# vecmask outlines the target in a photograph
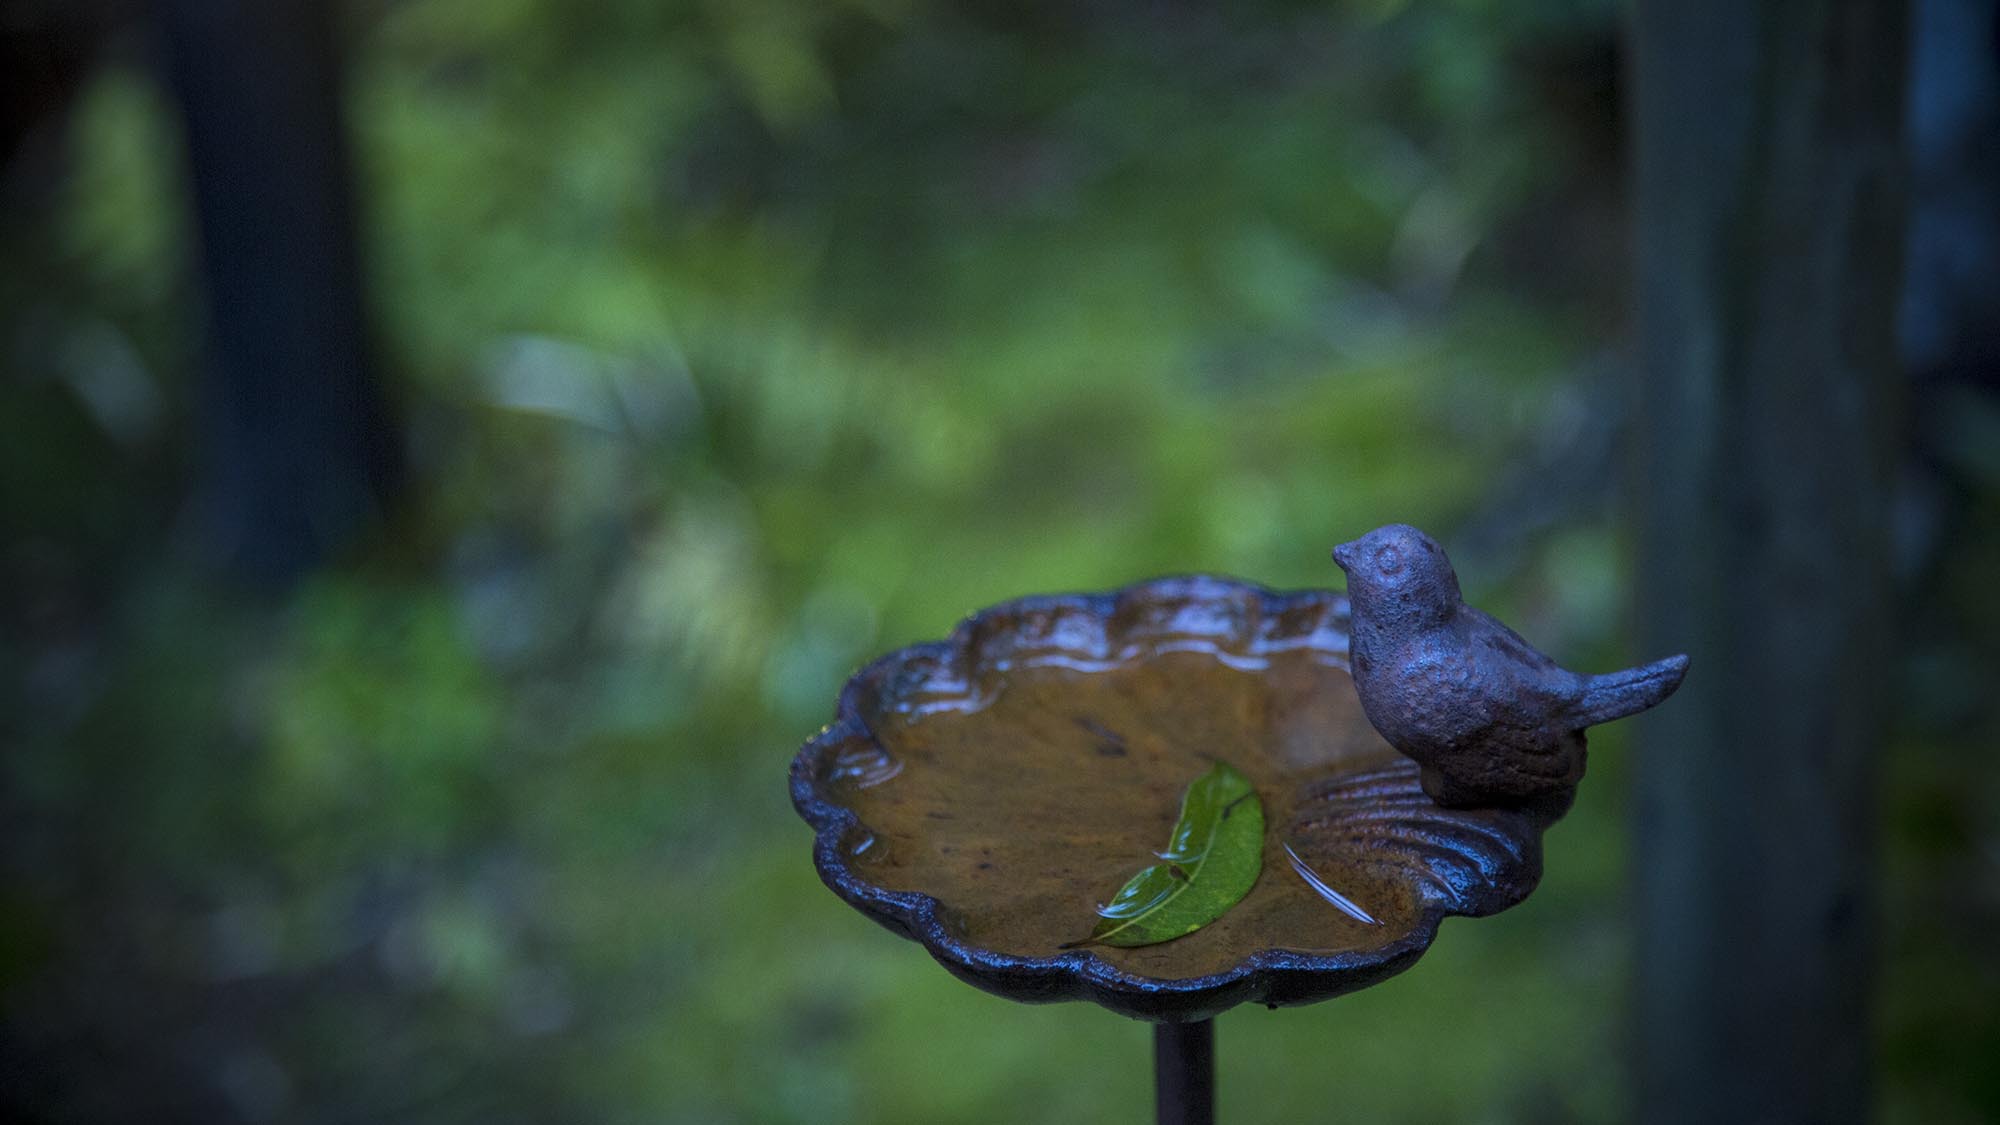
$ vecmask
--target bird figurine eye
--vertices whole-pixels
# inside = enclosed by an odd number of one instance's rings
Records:
[[[1375,557],[1376,570],[1386,576],[1393,576],[1399,573],[1402,569],[1403,564],[1400,552],[1394,546],[1385,546],[1378,551]]]

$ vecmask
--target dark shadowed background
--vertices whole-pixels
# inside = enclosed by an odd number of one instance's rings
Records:
[[[1739,289],[1771,296],[1717,312],[1719,352],[1804,373],[1735,427],[1705,424],[1668,369],[1705,347],[1671,297],[1701,289],[1704,193],[1738,190],[1729,164],[1639,163],[1657,189],[1635,237],[1632,122],[1667,147],[1728,133],[1734,109],[1675,94],[1738,81],[1784,94],[1815,72],[1776,47],[1843,6],[1768,1],[1744,50],[1689,50],[1689,32],[1597,0],[1201,4],[1166,0],[1006,3],[983,0],[352,0],[337,5],[8,0],[0,14],[0,1117],[36,1122],[1128,1121],[1150,1113],[1147,1028],[1080,1004],[1027,1009],[972,991],[820,887],[784,771],[857,663],[1009,596],[1216,570],[1282,587],[1338,584],[1326,548],[1384,521],[1417,522],[1445,541],[1473,599],[1573,666],[1602,669],[1688,647],[1712,690],[1743,670],[1704,650],[1720,613],[1755,626],[1771,596],[1666,598],[1744,528],[1743,497],[1787,496],[1793,523],[1849,528],[1884,556],[1855,559],[1854,603],[1895,621],[1865,637],[1809,598],[1807,664],[1853,639],[1880,704],[1855,802],[1802,787],[1782,807],[1736,806],[1716,735],[1692,788],[1639,787],[1631,722],[1601,731],[1577,808],[1550,836],[1543,888],[1503,917],[1450,924],[1417,968],[1370,991],[1310,1009],[1233,1011],[1218,1022],[1226,1121],[1589,1122],[1632,1118],[1651,1037],[1634,999],[1677,993],[1754,1023],[1726,976],[1659,976],[1682,932],[1633,825],[1646,795],[1774,824],[1835,823],[1827,865],[1873,883],[1827,922],[1871,952],[1851,969],[1874,1073],[1853,1113],[1913,1124],[2000,1120],[2000,190],[2000,37],[1991,0],[1912,0],[1904,107],[1899,37],[1881,35],[1886,89],[1841,102],[1848,57],[1804,97],[1832,120],[1904,126],[1856,158],[1838,129],[1770,130],[1772,152],[1827,157],[1766,194],[1753,255],[1787,264],[1828,230],[1814,187],[1881,164],[1905,171],[1854,211],[1894,220],[1838,260],[1888,296],[1829,321],[1894,326],[1897,356],[1874,386],[1885,479],[1879,512],[1815,487],[1873,451],[1820,440],[1853,388],[1756,329],[1817,291],[1748,265]],[[1752,896],[1797,882],[1731,842],[1726,819],[1675,873]],[[1754,701],[1840,743],[1847,696],[1818,681]],[[1677,450],[1731,444],[1783,454],[1730,469],[1678,493]],[[1641,43],[1652,98],[1632,99],[1633,27]],[[1762,925],[1709,904],[1691,928]]]

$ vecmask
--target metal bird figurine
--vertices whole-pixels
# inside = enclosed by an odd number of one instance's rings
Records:
[[[1557,800],[1565,807],[1585,769],[1585,728],[1641,712],[1660,703],[1679,686],[1689,662],[1684,654],[1620,672],[1586,676],[1564,669],[1491,616],[1464,603],[1455,573],[1439,545],[1417,528],[1388,524],[1333,550],[1333,558],[1347,574],[1352,614],[1351,661],[1354,680],[1368,720],[1392,746],[1421,765],[1422,788],[1441,805],[1452,807]]]

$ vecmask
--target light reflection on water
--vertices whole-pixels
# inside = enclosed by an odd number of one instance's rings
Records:
[[[848,745],[837,752],[826,777],[829,783],[855,789],[866,789],[889,781],[902,772],[903,764],[878,744],[867,742]]]
[[[1316,632],[1294,636],[1257,640],[1252,652],[1235,651],[1210,637],[1155,637],[1125,645],[1113,654],[1100,657],[1058,647],[997,658],[983,664],[978,681],[937,675],[922,688],[911,690],[887,704],[885,710],[910,722],[941,713],[974,714],[991,706],[1006,689],[1005,672],[1056,669],[1085,674],[1099,674],[1114,671],[1146,659],[1167,654],[1202,654],[1233,670],[1254,673],[1270,670],[1273,656],[1296,653],[1321,666],[1346,670],[1349,666],[1344,642],[1339,648],[1329,647],[1326,636]]]

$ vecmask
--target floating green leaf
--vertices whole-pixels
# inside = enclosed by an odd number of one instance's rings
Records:
[[[1189,934],[1219,917],[1248,893],[1261,872],[1265,816],[1250,780],[1229,764],[1219,762],[1189,786],[1167,850],[1158,854],[1162,861],[1135,874],[1099,912],[1100,920],[1087,941],[1077,943],[1132,947],[1163,942]]]

